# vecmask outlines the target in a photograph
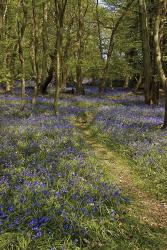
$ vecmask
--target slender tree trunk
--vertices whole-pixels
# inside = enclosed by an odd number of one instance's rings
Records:
[[[10,50],[10,45],[8,45],[8,39],[10,39],[9,31],[9,27],[8,23],[9,21],[8,12],[9,2],[7,1],[2,1],[2,4],[0,4],[0,29],[2,29],[0,32],[1,41],[2,40],[4,40],[6,44],[5,44],[4,48],[6,52],[6,55],[4,56],[3,63],[4,70],[5,74],[4,77],[6,80],[6,91],[7,93],[11,92],[12,88],[11,78],[10,65],[10,54],[11,54]]]
[[[63,56],[63,38],[64,22],[64,18],[67,2],[67,0],[55,0],[55,12],[56,30],[57,30],[56,35],[56,56],[55,75],[55,88],[54,105],[54,109],[56,116],[58,113],[58,100],[59,96],[60,88],[62,84],[62,68],[63,62],[62,64]]]
[[[140,73],[139,79],[135,78],[137,82],[135,89],[135,92],[137,92],[142,83],[142,73]]]
[[[76,82],[77,80],[76,90],[77,94],[81,94],[81,95],[85,94],[84,88],[82,83],[83,79],[82,72],[82,60],[84,48],[83,31],[84,27],[84,23],[82,9],[82,0],[78,0],[78,33],[77,31],[78,43],[77,59],[76,72]]]
[[[38,54],[38,33],[37,28],[38,30],[36,19],[36,5],[35,7],[36,0],[32,0],[32,6],[33,22],[33,48],[34,52],[33,55],[34,53],[33,60],[34,70],[35,78],[35,82],[34,93],[32,103],[35,104],[36,104],[36,100],[38,93],[38,91],[40,83],[39,69]]]
[[[129,76],[128,73],[125,77],[124,87],[127,88],[128,88],[129,84]]]
[[[48,59],[47,51],[48,47],[47,44],[48,40],[47,35],[47,28],[48,12],[48,3],[43,3],[43,22],[42,39],[43,54],[42,57],[42,75],[41,80],[43,83],[47,75],[47,57]]]
[[[56,54],[56,62],[55,79],[55,91],[54,106],[55,114],[58,114],[58,100],[59,94],[61,83],[62,78],[61,77],[61,57],[62,53],[61,55],[62,37],[62,31],[61,27],[57,27],[57,37]]]
[[[8,73],[9,74],[10,74],[9,61],[9,54],[7,53],[4,59],[4,63],[6,70]],[[6,78],[6,93],[7,93],[11,92],[11,88],[10,75]]]
[[[98,34],[99,50],[101,59],[104,65],[105,65],[105,59],[103,53],[102,37],[101,32],[100,22],[99,15],[99,0],[97,0],[96,3],[96,16],[97,24]],[[103,71],[103,77],[100,77],[99,88],[99,94],[102,94],[104,91],[105,85],[105,81],[104,77],[105,73]]]
[[[20,0],[20,6],[22,7],[23,15],[24,17],[22,22],[18,21],[20,20],[17,21],[18,29],[18,40],[19,54],[19,58],[21,66],[21,108],[23,111],[25,104],[25,65],[23,49],[23,43],[24,35],[27,23],[27,10],[25,6],[24,0]]]
[[[17,54],[18,46],[18,42],[16,42],[13,47],[10,57],[10,66],[9,64],[10,70],[10,82],[11,82],[10,84],[13,88],[15,80],[15,65]]]
[[[21,37],[19,39],[19,58],[21,66],[21,108],[23,111],[25,104],[25,64],[23,50],[23,45]]]
[[[65,63],[62,70],[62,84],[61,88],[64,89],[66,89],[67,79],[68,71],[67,66]]]

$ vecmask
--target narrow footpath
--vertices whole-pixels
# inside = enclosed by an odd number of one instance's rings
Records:
[[[115,152],[110,150],[104,145],[91,135],[90,129],[88,128],[87,124],[81,121],[76,121],[75,125],[79,130],[82,138],[87,142],[100,165],[103,166],[111,178],[114,184],[121,188],[122,192],[126,194],[131,200],[131,204],[128,209],[128,214],[134,218],[139,219],[140,223],[146,224],[150,226],[155,228],[155,231],[158,231],[162,229],[167,229],[167,203],[159,201],[154,197],[143,189],[139,178],[128,165],[128,161]],[[166,244],[164,250],[167,250],[167,235],[162,234],[162,241]]]

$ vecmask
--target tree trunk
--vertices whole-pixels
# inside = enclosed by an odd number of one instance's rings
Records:
[[[62,69],[63,61],[62,63],[63,57],[63,38],[64,22],[64,18],[67,2],[67,0],[55,0],[55,12],[56,30],[56,56],[55,75],[55,88],[54,105],[54,109],[56,116],[58,113],[58,100],[59,96],[60,88],[62,84]]]
[[[49,93],[47,91],[48,84],[49,85],[53,78],[54,69],[54,65],[51,63],[48,73],[47,77],[46,78],[42,84],[41,85],[41,93],[45,95],[45,94]]]
[[[21,74],[22,72],[21,77],[21,108],[23,111],[25,104],[25,64],[23,51],[22,42],[19,38],[19,58],[21,66]]]
[[[141,72],[138,80],[137,77],[135,78],[137,82],[135,89],[135,92],[137,92],[142,83],[142,74]]]
[[[164,21],[166,20],[167,8],[167,4],[166,0],[157,0],[156,16],[155,20],[154,33],[154,38],[156,57],[156,62],[158,71],[161,81],[163,87],[165,92],[165,112],[163,128],[167,128],[167,77],[164,70],[162,60],[162,56],[160,43],[161,39],[161,32],[162,34],[161,28],[164,27]]]
[[[83,81],[82,74],[82,67],[80,63],[78,61],[78,64],[76,66],[76,78],[77,82],[76,87],[76,93],[80,95],[84,95],[85,93],[84,88],[82,82]]]
[[[15,80],[15,65],[17,53],[18,45],[18,41],[13,47],[13,49],[10,56],[10,66],[9,64],[10,70],[10,84],[13,88]]]
[[[64,89],[66,89],[67,82],[67,78],[68,72],[67,67],[68,66],[64,65],[62,71],[62,84],[61,88]]]
[[[164,121],[163,128],[167,128],[167,91],[166,89],[165,96],[165,110]]]
[[[4,59],[4,64],[7,72],[9,72],[8,74],[10,74],[9,60],[9,54],[6,54],[5,58]],[[6,91],[5,89],[6,93],[10,93],[11,91],[11,87],[10,76],[6,77]]]
[[[19,58],[21,66],[21,108],[23,111],[25,104],[25,65],[23,49],[23,43],[24,35],[27,23],[27,10],[24,4],[24,0],[20,0],[20,6],[22,7],[23,15],[24,17],[22,22],[21,23],[18,19],[17,21],[18,29],[18,40],[19,54]]]
[[[47,57],[48,59],[47,50],[48,49],[47,42],[47,28],[48,12],[48,3],[43,3],[43,20],[42,37],[42,45],[43,49],[42,53],[43,51],[42,60],[42,73],[41,80],[43,83],[47,75]]]
[[[139,9],[140,13],[141,31],[142,46],[143,54],[143,61],[144,83],[145,99],[145,103],[149,105],[151,104],[151,82],[152,78],[151,59],[150,48],[149,39],[148,20],[147,15],[146,4],[145,0],[139,0]]]
[[[151,100],[153,105],[158,105],[159,103],[159,82],[157,80],[157,75],[156,62],[156,58],[154,46],[154,31],[155,13],[155,0],[151,0],[150,5],[149,9],[148,7],[149,15],[149,26],[150,32],[149,36],[150,46],[151,64],[152,70],[152,78],[151,80],[152,84],[151,89]]]
[[[84,19],[82,11],[82,0],[78,0],[78,30],[77,34],[78,42],[77,61],[76,70],[76,82],[77,80],[76,89],[76,93],[82,95],[86,94],[85,93],[84,88],[82,82],[83,82],[82,69],[82,60],[84,49],[83,33],[84,25]]]
[[[124,87],[127,88],[128,88],[129,84],[129,76],[128,73],[125,77]]]
[[[58,113],[58,100],[59,94],[61,83],[61,57],[62,53],[61,55],[62,37],[62,31],[60,27],[58,27],[57,34],[57,45],[56,49],[57,47],[56,54],[56,62],[55,79],[55,92],[54,105],[54,109],[56,116]]]
[[[36,100],[38,93],[38,91],[40,83],[39,68],[38,51],[38,32],[37,28],[38,30],[36,19],[36,11],[35,0],[32,0],[32,6],[33,22],[33,59],[32,57],[33,61],[34,68],[35,82],[34,93],[32,103],[35,104],[36,104]]]

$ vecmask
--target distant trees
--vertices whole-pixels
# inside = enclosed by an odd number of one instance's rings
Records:
[[[7,89],[14,84],[15,80],[20,80],[22,87],[22,98],[24,100],[26,80],[31,80],[35,82],[34,86],[33,103],[36,104],[36,99],[39,89],[43,94],[47,92],[47,88],[51,80],[55,79],[55,100],[54,105],[56,110],[59,90],[64,87],[71,75],[75,82],[77,94],[84,94],[83,81],[84,77],[100,77],[102,80],[99,88],[103,89],[102,85],[109,77],[113,71],[110,67],[113,43],[116,36],[119,32],[118,27],[127,12],[129,3],[134,1],[127,1],[127,10],[126,3],[121,4],[118,10],[111,11],[102,7],[92,0],[85,1],[81,0],[57,0],[51,1],[43,0],[42,2],[38,0],[19,0],[19,6],[16,1],[10,1],[5,10],[5,3],[1,9],[1,27],[3,26],[3,34],[7,37],[4,39],[0,39],[0,46],[3,52],[3,45],[8,52],[4,64],[0,57],[1,63],[5,66],[1,76],[1,81],[6,83]],[[97,19],[96,15],[98,11],[104,13]],[[7,19],[7,25],[3,25],[4,17]],[[101,36],[102,41],[101,48],[99,46]],[[99,27],[99,36],[97,33],[97,27]],[[9,26],[10,32],[5,31]],[[104,58],[108,53],[107,60]],[[9,49],[8,42],[12,48]],[[17,35],[13,36],[17,30]],[[110,17],[110,21],[107,25],[107,23]],[[106,19],[104,23],[102,19]],[[107,30],[104,26],[108,26]],[[99,54],[99,47],[101,51]],[[6,57],[1,55],[2,58]]]
[[[58,99],[60,90],[66,87],[67,82],[72,79],[75,84],[77,94],[84,94],[84,89],[83,82],[84,78],[98,79],[99,86],[99,93],[103,93],[106,85],[112,87],[112,81],[114,78],[119,79],[123,79],[125,87],[129,86],[129,78],[137,80],[136,86],[143,83],[144,89],[145,103],[158,105],[159,96],[159,84],[163,85],[165,90],[166,72],[165,68],[166,62],[166,51],[164,46],[167,33],[167,29],[164,25],[166,18],[166,1],[160,0],[127,0],[121,1],[109,0],[105,0],[106,7],[102,7],[98,0],[42,0],[33,0],[29,1],[25,0],[1,1],[0,8],[0,62],[2,66],[0,69],[0,84],[5,84],[6,91],[11,91],[17,80],[21,83],[21,89],[22,109],[24,105],[26,81],[31,80],[34,86],[33,103],[35,104],[38,93],[46,94],[48,86],[52,80],[55,86],[54,103],[55,114],[58,112]]]

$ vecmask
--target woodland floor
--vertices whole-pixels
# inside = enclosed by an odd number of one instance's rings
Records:
[[[128,161],[127,161],[113,151],[109,150],[106,146],[101,143],[97,141],[97,139],[92,136],[89,130],[83,123],[75,125],[80,129],[81,135],[84,139],[91,147],[96,158],[100,164],[100,165],[104,167],[111,176],[112,181],[124,191],[128,196],[133,197],[132,205],[129,211],[131,213],[135,216],[139,217],[141,222],[145,222],[153,226],[163,228],[167,228],[167,204],[164,202],[160,202],[142,188],[142,180],[140,180],[138,176],[135,175],[128,165]]]
[[[44,119],[42,127],[48,123],[51,129],[57,126],[60,136],[60,143],[64,129],[64,120],[62,123],[62,131],[59,125],[62,114],[64,118],[74,126],[74,132],[73,137],[77,132],[77,136],[83,141],[80,146],[80,150],[84,146],[91,156],[95,160],[112,184],[120,189],[123,196],[127,197],[129,202],[125,209],[125,213],[118,222],[115,235],[111,237],[115,238],[116,246],[112,245],[112,241],[98,246],[98,241],[87,247],[74,248],[66,243],[68,246],[64,248],[49,248],[51,249],[63,249],[67,250],[74,249],[79,249],[124,250],[128,249],[135,250],[167,250],[167,217],[166,186],[164,185],[162,192],[163,196],[158,196],[154,189],[152,178],[148,186],[149,178],[144,178],[140,173],[140,166],[133,162],[125,155],[123,151],[112,148],[112,140],[106,143],[106,136],[103,141],[102,139],[105,134],[99,136],[94,131],[94,126],[99,123],[96,121],[97,113],[103,112],[107,118],[107,112],[111,109],[112,114],[116,110],[117,117],[121,116],[119,112],[125,113],[124,107],[128,106],[131,110],[130,101],[135,109],[131,111],[138,112],[141,117],[143,111],[146,118],[142,124],[148,126],[149,130],[142,133],[147,135],[148,140],[149,138],[148,131],[160,137],[159,126],[159,119],[162,107],[158,107],[156,111],[142,106],[140,98],[136,103],[136,97],[132,96],[127,100],[120,92],[114,97],[99,98],[91,96],[86,99],[83,97],[76,97],[62,96],[60,103],[60,117],[56,122],[53,113],[53,109],[52,105],[53,99],[49,97],[39,97],[37,108],[33,110],[33,116],[27,108],[27,113],[20,114],[18,110],[16,111],[15,104],[19,104],[19,98],[10,96],[4,97],[4,118],[2,114],[2,125],[6,123],[6,130],[10,123],[16,124],[24,128],[26,121],[30,122],[24,130],[27,131],[32,129],[39,123]],[[149,120],[148,115],[157,115],[157,120],[153,119]],[[66,155],[61,145],[59,154]],[[50,130],[47,135],[48,142],[51,139]],[[65,136],[70,138],[71,134],[69,132],[72,128],[69,128],[68,134]],[[126,137],[126,131],[123,131],[123,138]],[[158,124],[156,127],[152,126],[152,122]],[[1,237],[0,240],[0,249],[9,249],[1,247]],[[155,175],[161,175],[159,169]],[[109,115],[110,126],[112,126],[112,122]],[[22,248],[29,250],[33,246],[33,242],[30,248]],[[31,120],[36,123],[31,125]],[[20,144],[25,139],[20,139]],[[87,161],[85,166],[90,166]],[[60,172],[66,171],[60,168]],[[54,154],[54,147],[51,148]],[[35,120],[39,114],[39,119]],[[51,123],[48,122],[50,116]],[[27,149],[27,144],[23,146]],[[49,249],[44,247],[39,249]],[[22,158],[24,155],[21,150]],[[11,119],[9,123],[6,120]],[[57,137],[54,140],[56,144]],[[17,131],[19,136],[20,130]],[[96,130],[100,133],[101,130]],[[112,133],[109,134],[112,138]],[[150,126],[153,128],[150,130]],[[10,143],[10,137],[8,138]]]
[[[130,167],[128,161],[119,154],[115,152],[108,148],[96,138],[92,135],[86,122],[85,124],[85,119],[76,120],[75,125],[79,130],[81,135],[90,147],[97,160],[103,168],[104,167],[114,183],[121,188],[122,192],[126,194],[129,197],[131,197],[131,205],[128,210],[128,214],[133,217],[139,220],[141,224],[145,224],[150,226],[154,228],[161,238],[164,243],[164,250],[167,250],[167,237],[166,233],[167,225],[167,203],[159,201],[150,193],[144,189],[144,183],[133,171]],[[165,229],[165,234],[163,230],[163,229]],[[162,228],[162,233],[160,232]]]

